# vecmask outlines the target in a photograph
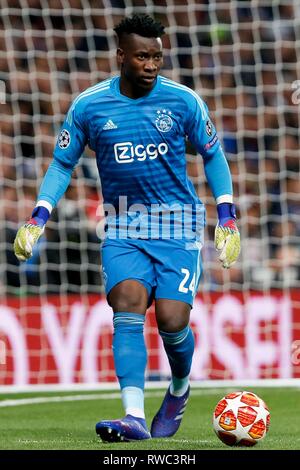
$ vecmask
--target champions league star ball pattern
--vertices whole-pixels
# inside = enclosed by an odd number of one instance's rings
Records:
[[[65,149],[70,145],[71,139],[69,131],[65,129],[63,129],[60,133],[59,137],[58,138],[58,144],[61,149]]]
[[[267,406],[262,399],[252,392],[243,391],[228,394],[218,402],[213,415],[213,428],[217,435],[226,445],[233,446],[252,446],[256,445],[258,441],[262,440],[268,432],[270,423],[270,414]]]

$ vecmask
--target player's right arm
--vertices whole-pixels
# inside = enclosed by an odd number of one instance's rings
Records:
[[[72,173],[82,153],[87,142],[87,134],[85,124],[85,115],[81,107],[76,106],[76,100],[74,101],[61,128],[53,154],[53,159],[43,179],[38,196],[36,206],[33,211],[30,219],[18,230],[14,243],[14,251],[17,258],[21,261],[25,261],[31,257],[32,253],[33,247],[43,233],[46,222],[50,216],[51,212],[65,192],[70,182]]]

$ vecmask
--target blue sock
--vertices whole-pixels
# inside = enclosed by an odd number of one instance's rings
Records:
[[[113,345],[113,351],[115,368],[122,392],[122,399],[126,414],[130,414],[139,418],[144,418],[144,392],[145,372],[147,360],[147,355],[143,332],[145,317],[141,314],[125,312],[116,312],[113,321],[114,326]]]
[[[172,380],[170,388],[171,393],[176,396],[180,396],[184,394],[188,387],[189,383],[189,377],[194,349],[194,337],[190,327],[186,326],[182,331],[169,333],[169,332],[158,331],[163,341],[164,347],[167,354],[172,374]]]

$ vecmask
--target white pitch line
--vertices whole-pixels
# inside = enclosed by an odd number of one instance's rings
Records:
[[[164,441],[171,442],[185,444],[189,444],[187,443],[194,444],[205,444],[213,442],[210,440],[205,440],[181,439],[170,439],[168,438]]]
[[[7,399],[0,401],[0,408],[3,408],[17,406],[22,406],[38,404],[52,403],[71,402],[76,401],[103,400],[116,399],[121,398],[120,392],[114,392],[112,393],[90,394],[86,394],[65,396],[43,397],[26,398],[14,399]],[[212,389],[196,390],[192,390],[191,396],[212,395],[220,393],[222,395],[227,392],[223,387],[222,389]],[[160,397],[164,395],[165,391],[161,390],[162,391],[157,391],[145,392],[145,398],[149,398]],[[229,388],[228,391],[232,391]]]
[[[119,384],[115,382],[113,383],[89,383],[55,384],[7,385],[0,385],[0,394],[6,395],[11,393],[15,394],[20,393],[27,393],[52,392],[56,393],[67,392],[73,392],[84,393],[88,391],[98,393],[108,391],[119,391]],[[207,388],[220,389],[247,390],[249,387],[254,388],[277,388],[277,387],[300,388],[300,378],[294,379],[275,379],[229,380],[192,380],[192,389],[203,389]],[[166,389],[169,385],[169,380],[164,380],[162,381],[147,381],[145,385],[146,390]]]
[[[120,397],[120,394],[116,393],[110,394],[100,394],[82,395],[66,396],[44,397],[40,397],[21,399],[11,399],[0,401],[0,407],[7,407],[28,405],[49,403],[53,403],[68,402],[88,400],[107,399],[112,399]]]

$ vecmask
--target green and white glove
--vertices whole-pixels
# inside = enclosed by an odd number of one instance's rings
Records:
[[[236,223],[235,207],[234,204],[228,203],[222,203],[217,205],[218,215],[219,220],[215,230],[215,247],[219,254],[219,259],[222,264],[223,268],[228,269],[236,262],[240,253],[240,235]]]
[[[14,252],[19,261],[25,261],[31,257],[32,255],[33,248],[44,231],[45,224],[48,219],[50,215],[49,211],[45,207],[39,206],[41,207],[36,207],[33,211],[31,219],[20,228],[17,233],[14,242]]]

